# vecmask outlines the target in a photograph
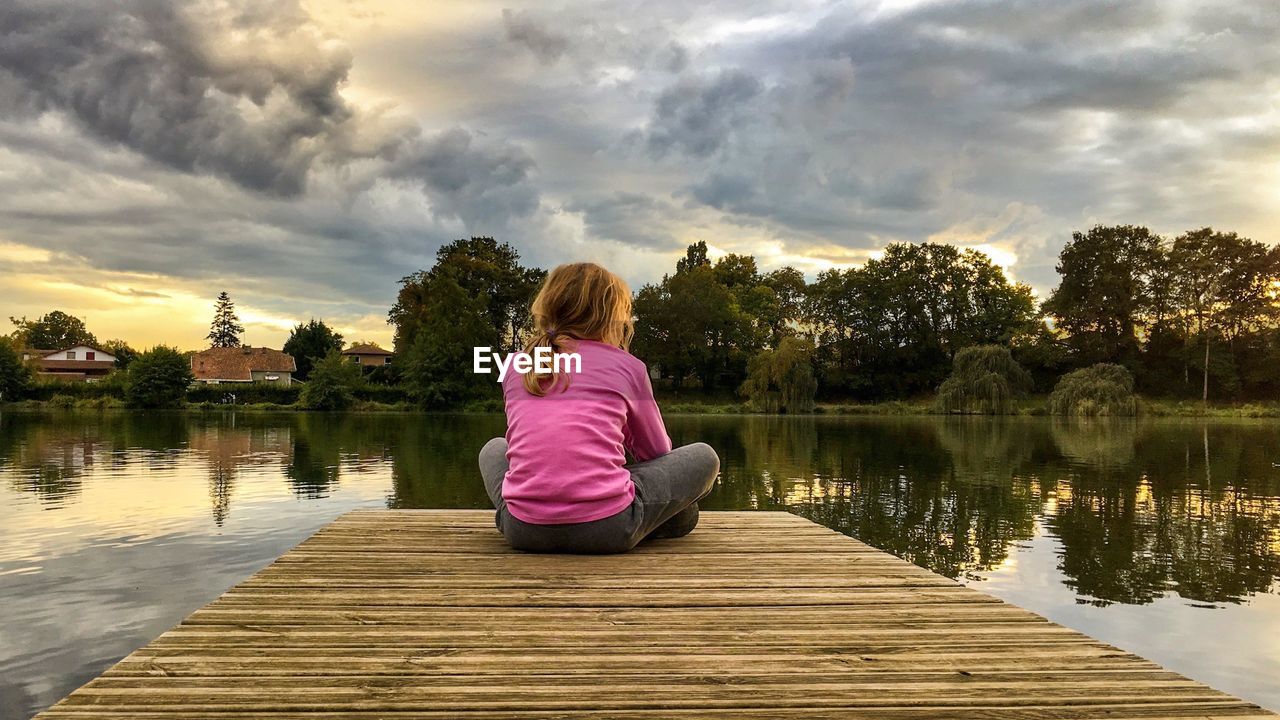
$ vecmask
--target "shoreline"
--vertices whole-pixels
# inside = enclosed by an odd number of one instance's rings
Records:
[[[714,402],[659,402],[660,411],[669,415],[760,416],[789,417],[852,416],[953,416],[976,417],[1050,417],[1044,395],[1019,400],[1013,412],[997,415],[965,413],[946,413],[935,410],[932,398],[874,403],[819,403],[811,413],[773,413],[754,410],[746,403]],[[164,412],[209,413],[241,412],[256,413],[347,414],[464,414],[473,415],[502,414],[501,405],[495,401],[482,401],[454,409],[424,409],[407,402],[385,403],[374,401],[357,401],[355,406],[345,411],[307,410],[295,404],[262,403],[228,404],[204,402],[163,409]],[[1207,408],[1201,401],[1139,398],[1138,417],[1231,418],[1280,418],[1280,401],[1211,404]],[[48,400],[26,400],[0,403],[0,411],[19,412],[80,412],[141,411],[114,397],[78,398],[56,396]]]

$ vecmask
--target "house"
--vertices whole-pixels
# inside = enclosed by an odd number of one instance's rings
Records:
[[[258,382],[287,385],[293,384],[293,375],[296,371],[296,363],[293,357],[281,351],[262,347],[243,346],[244,347],[212,348],[191,354],[191,369],[197,383],[209,384]]]
[[[342,351],[342,355],[350,362],[366,367],[378,366],[391,364],[395,353],[383,349],[374,344],[358,344]]]
[[[23,359],[32,364],[39,378],[69,382],[96,382],[104,378],[115,369],[116,357],[112,354],[92,346],[79,345],[61,350],[45,350],[29,349],[22,351]]]

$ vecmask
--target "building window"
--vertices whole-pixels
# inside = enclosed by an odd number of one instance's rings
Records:
[[[96,353],[93,351],[86,351],[85,358],[88,361],[94,361],[96,358]]]
[[[76,358],[76,352],[74,351],[67,351],[66,354],[66,359],[71,360],[75,360]]]
[[[360,356],[356,355],[352,355],[351,358],[351,362],[356,364],[360,364]]]
[[[385,358],[384,356],[384,365],[388,365],[391,364],[392,359],[390,356],[386,356]]]

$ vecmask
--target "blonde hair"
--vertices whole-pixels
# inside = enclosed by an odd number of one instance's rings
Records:
[[[525,353],[533,354],[538,347],[549,347],[553,353],[573,346],[573,340],[593,340],[627,350],[634,332],[631,291],[623,280],[600,265],[592,263],[573,263],[558,266],[548,274],[531,306],[535,334],[525,345]],[[523,375],[524,388],[533,395],[544,396],[548,390],[563,381],[566,389],[570,378],[561,378],[552,362],[552,371],[542,373],[528,372]]]

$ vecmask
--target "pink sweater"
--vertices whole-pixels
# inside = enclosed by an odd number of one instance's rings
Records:
[[[599,342],[583,340],[563,350],[581,355],[581,372],[569,374],[568,390],[553,389],[543,398],[528,393],[523,386],[523,377],[512,369],[502,381],[506,412],[509,467],[501,490],[510,513],[518,519],[532,524],[561,524],[587,522],[615,515],[631,503],[636,491],[626,468],[624,451],[629,451],[636,461],[646,461],[671,452],[671,444],[658,409],[644,363],[623,350]]]

